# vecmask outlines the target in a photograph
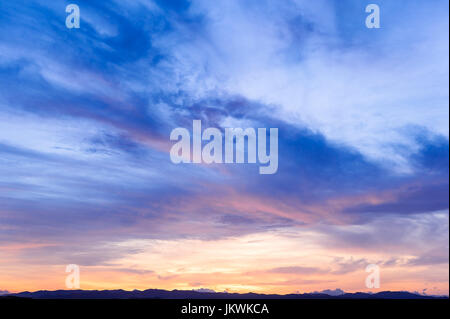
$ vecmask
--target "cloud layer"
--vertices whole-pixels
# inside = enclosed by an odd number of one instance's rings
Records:
[[[132,287],[140,285],[139,276],[148,276],[147,285],[189,288],[189,283],[201,283],[209,288],[293,292],[300,288],[312,291],[339,287],[347,291],[364,290],[364,268],[371,261],[388,267],[387,285],[448,292],[448,239],[449,175],[448,109],[448,3],[444,1],[378,1],[382,12],[382,29],[370,30],[365,27],[365,1],[181,1],[142,1],[80,2],[81,29],[65,28],[65,1],[17,1],[1,3],[0,17],[0,245],[0,287],[13,291],[40,287],[39,274],[44,272],[57,287],[60,266],[74,263],[86,267],[92,288],[113,285]],[[174,165],[169,157],[171,130],[177,127],[191,128],[193,119],[200,119],[205,127],[275,127],[279,129],[279,169],[276,175],[260,176],[256,165]],[[236,251],[241,241],[273,241],[267,249]],[[218,259],[212,247],[232,249],[233,254]],[[34,269],[26,280],[15,286],[19,271]],[[275,254],[278,246],[283,253],[279,257],[265,260],[267,266],[261,267],[264,254]],[[188,251],[197,244],[200,248],[193,257],[171,251]],[[116,284],[106,278],[116,272],[120,279]],[[222,282],[214,282],[220,272]]]

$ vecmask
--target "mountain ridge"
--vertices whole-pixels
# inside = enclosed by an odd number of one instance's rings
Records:
[[[376,293],[366,293],[362,292],[350,293],[344,293],[340,295],[331,295],[324,293],[312,293],[284,294],[286,295],[276,294],[240,293],[216,292],[202,292],[190,290],[166,290],[158,289],[136,290],[128,291],[121,289],[115,290],[57,290],[53,291],[41,290],[33,292],[26,291],[18,293],[11,293],[0,297],[0,299],[9,298],[53,299],[448,299],[448,296],[429,296],[403,291],[384,291]]]

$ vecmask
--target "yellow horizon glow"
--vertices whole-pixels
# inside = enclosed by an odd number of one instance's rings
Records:
[[[110,261],[105,265],[87,266],[80,265],[80,289],[89,290],[119,289],[130,290],[160,289],[171,290],[188,290],[205,288],[220,292],[224,291],[243,293],[250,292],[270,294],[304,293],[338,288],[348,292],[373,292],[389,290],[419,292],[426,288],[428,294],[437,294],[448,295],[448,264],[429,266],[412,266],[405,263],[411,256],[402,256],[404,263],[391,266],[381,266],[381,285],[379,289],[369,289],[365,287],[365,279],[369,273],[365,273],[366,261],[375,263],[388,260],[393,257],[386,253],[371,253],[327,248],[317,244],[319,234],[306,229],[301,232],[268,232],[208,241],[191,239],[173,240],[135,240],[109,244],[113,247],[124,248],[131,247],[141,251]],[[23,245],[2,249],[0,265],[0,290],[7,290],[11,292],[66,289],[65,284],[66,275],[65,265],[21,264],[18,260],[21,248],[42,247],[42,245],[31,246]],[[349,265],[357,268],[345,270],[342,265]]]

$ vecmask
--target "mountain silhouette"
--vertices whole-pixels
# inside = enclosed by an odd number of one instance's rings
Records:
[[[203,292],[187,290],[173,290],[171,291],[156,289],[126,291],[121,290],[65,290],[47,291],[43,290],[34,292],[27,291],[19,293],[5,295],[0,298],[21,298],[44,299],[448,299],[448,296],[428,296],[402,291],[386,291],[375,293],[365,293],[361,292],[353,293],[344,293],[340,295],[331,295],[324,293],[314,293],[292,294],[281,295],[275,294],[238,293],[214,292]]]

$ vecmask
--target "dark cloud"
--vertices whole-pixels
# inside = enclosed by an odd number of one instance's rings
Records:
[[[429,253],[425,253],[424,255],[410,259],[407,263],[408,265],[421,266],[429,266],[443,264],[447,264],[449,263],[449,259],[448,250],[446,255],[443,250],[439,252]]]
[[[154,274],[154,271],[150,270],[137,269],[131,268],[110,268],[107,270],[114,271],[115,271],[127,273],[139,275],[145,275]]]

